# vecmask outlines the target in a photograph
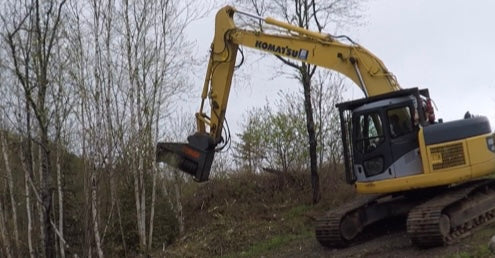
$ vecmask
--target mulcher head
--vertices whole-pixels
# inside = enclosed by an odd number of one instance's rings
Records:
[[[159,142],[157,145],[156,154],[157,162],[163,162],[173,167],[181,170],[184,172],[192,175],[196,181],[202,182],[208,180],[213,159],[215,151],[215,146],[213,138],[206,134],[197,133],[188,137],[188,143]]]

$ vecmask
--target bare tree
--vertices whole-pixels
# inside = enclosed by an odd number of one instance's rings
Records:
[[[83,255],[89,257],[93,255],[92,250],[92,230],[91,223],[92,219],[91,212],[91,199],[90,177],[88,161],[90,155],[88,149],[92,144],[87,142],[91,139],[91,127],[87,121],[92,115],[88,113],[92,104],[90,87],[92,78],[89,71],[91,69],[86,47],[90,44],[84,41],[82,24],[86,21],[81,19],[81,14],[83,9],[79,2],[70,1],[70,17],[67,27],[70,32],[67,36],[69,39],[69,47],[74,50],[70,53],[68,57],[70,61],[68,69],[70,70],[70,78],[77,89],[75,93],[79,99],[75,113],[77,122],[80,124],[80,134],[77,140],[81,141],[81,157],[83,160],[83,166],[82,170],[83,174],[84,190],[84,240]]]
[[[0,92],[6,93],[0,101],[0,116],[4,116],[20,136],[21,149],[9,153],[10,137],[2,133],[0,139],[3,160],[7,168],[16,166],[16,161],[20,158],[24,177],[24,189],[15,190],[15,185],[22,185],[22,174],[6,171],[5,197],[2,201],[2,223],[8,226],[2,228],[9,243],[9,253],[33,257],[63,257],[79,252],[73,248],[81,248],[85,257],[95,256],[102,257],[107,253],[107,242],[115,236],[112,231],[118,219],[125,253],[135,250],[133,243],[125,239],[134,233],[123,226],[122,214],[130,211],[122,209],[120,188],[124,179],[134,184],[135,221],[140,252],[147,253],[153,248],[155,221],[155,202],[161,201],[159,193],[161,177],[154,161],[154,147],[157,139],[167,134],[162,121],[176,110],[173,102],[190,88],[188,81],[190,68],[195,62],[192,43],[186,40],[184,30],[190,22],[204,14],[208,8],[202,9],[193,1],[157,0],[153,1],[75,0],[30,0],[24,1],[0,0],[4,7],[0,12],[1,29],[0,70],[2,82],[4,73],[8,75],[8,88],[1,85]],[[80,198],[84,206],[77,211],[82,218],[81,243],[70,247],[67,241],[79,237],[71,235],[72,225],[66,221],[73,219],[71,198]],[[66,160],[72,158],[68,151],[78,155],[82,164],[82,172],[77,174],[82,190],[69,189],[66,183],[77,179],[70,178]],[[25,206],[15,206],[18,201],[23,201]],[[22,250],[23,241],[28,248]],[[2,240],[2,252],[6,243]]]
[[[51,151],[49,146],[50,112],[48,92],[53,85],[51,76],[58,71],[52,70],[54,47],[59,37],[63,8],[66,0],[56,1],[45,1],[33,0],[20,3],[10,3],[10,7],[1,15],[6,30],[4,37],[9,47],[11,60],[15,74],[23,91],[26,100],[35,117],[39,131],[37,144],[40,148],[41,170],[40,184],[42,207],[42,225],[41,238],[43,239],[44,257],[55,257],[55,246],[53,229],[50,224],[50,219],[52,215],[52,190],[53,192],[50,156]]]
[[[264,1],[253,0],[248,3],[244,1],[237,1],[239,5],[248,8],[256,13],[260,16],[264,16],[265,12],[271,15],[277,15],[283,18],[287,22],[306,29],[315,30],[321,32],[332,25],[339,25],[342,20],[349,21],[356,20],[359,15],[359,1],[354,0],[348,1],[334,0],[330,1],[302,0],[298,0],[290,2],[284,0]],[[304,108],[306,115],[306,124],[309,148],[311,179],[313,190],[313,203],[317,203],[320,198],[317,152],[317,148],[316,131],[314,119],[314,112],[311,100],[312,98],[312,89],[313,79],[318,67],[304,62],[296,62],[280,56],[276,56],[282,63],[293,69],[293,75],[301,84],[303,89],[304,103]],[[262,22],[257,20],[254,26],[263,26]]]
[[[75,1],[71,2],[73,17],[71,21],[72,32],[69,36],[74,50],[71,54],[71,74],[78,88],[77,93],[80,99],[77,117],[82,129],[83,155],[92,164],[88,169],[88,206],[92,212],[87,215],[94,231],[88,244],[91,249],[90,242],[95,244],[97,255],[103,254],[100,250],[110,223],[116,218],[121,219],[120,203],[116,190],[117,182],[115,169],[117,164],[125,164],[126,173],[121,176],[133,183],[136,224],[140,251],[145,253],[152,249],[156,194],[158,175],[154,160],[154,147],[159,137],[165,133],[161,123],[172,111],[172,102],[177,95],[186,92],[190,86],[187,82],[188,70],[194,59],[184,60],[191,57],[192,43],[187,41],[184,36],[184,30],[189,23],[203,14],[204,10],[198,9],[188,1],[172,1],[168,0],[148,1],[100,1],[91,0],[81,3]],[[103,179],[110,181],[110,201],[98,197]],[[91,10],[88,16],[82,15],[85,3]],[[103,216],[107,221],[101,223]],[[125,237],[121,237],[125,246]],[[107,209],[104,203],[109,204]]]
[[[52,116],[53,118],[53,143],[55,155],[55,164],[57,197],[58,219],[58,228],[59,236],[58,241],[59,253],[62,258],[65,257],[64,228],[64,186],[65,176],[62,167],[64,158],[68,148],[68,136],[70,135],[68,125],[71,115],[74,111],[74,98],[73,96],[74,90],[67,74],[68,56],[67,52],[71,50],[66,47],[68,42],[67,33],[67,27],[63,25],[61,36],[55,48],[54,55],[54,59],[58,61],[53,65],[55,70],[60,72],[55,73],[52,79],[54,86],[50,88],[49,94],[53,108]]]
[[[112,92],[115,88],[114,82],[111,76],[115,73],[112,56],[108,54],[110,50],[112,18],[114,14],[113,1],[89,1],[85,2],[73,1],[71,5],[70,31],[68,33],[69,43],[74,51],[68,53],[71,61],[71,79],[77,87],[76,93],[79,99],[76,117],[82,131],[80,138],[82,145],[82,157],[84,161],[85,203],[86,207],[85,220],[86,224],[85,235],[85,255],[90,257],[94,253],[99,257],[104,257],[103,244],[103,239],[101,231],[101,206],[105,200],[99,198],[100,180],[104,177],[103,170],[112,173],[113,159],[116,150],[113,145],[113,126],[112,121],[114,108],[113,103],[119,100],[113,97]],[[111,193],[111,206],[114,207],[116,198],[112,188]],[[82,16],[86,6],[90,8],[89,17]],[[114,187],[112,175],[107,175],[111,182]],[[85,36],[86,33],[91,36]]]
[[[126,95],[129,102],[129,144],[128,153],[133,173],[137,223],[141,249],[146,250],[151,247],[152,237],[153,219],[145,213],[148,206],[146,202],[147,191],[145,185],[145,178],[151,176],[152,181],[151,196],[155,195],[156,187],[156,170],[154,164],[154,147],[159,131],[152,130],[154,126],[159,126],[156,122],[157,116],[162,118],[169,113],[164,111],[170,104],[171,97],[186,92],[189,86],[186,81],[188,66],[192,65],[179,56],[192,54],[188,48],[192,44],[184,39],[183,31],[189,23],[203,14],[203,10],[194,9],[190,6],[192,2],[163,0],[152,2],[143,0],[134,2],[124,1],[121,9],[124,26],[123,37],[125,44],[125,66],[127,73],[127,82],[128,88]],[[148,205],[153,213],[154,210],[154,202]],[[147,230],[146,222],[148,217],[150,223]],[[180,47],[181,51],[177,51]]]

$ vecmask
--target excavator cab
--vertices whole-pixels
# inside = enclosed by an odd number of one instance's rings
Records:
[[[188,143],[162,142],[157,143],[156,158],[157,162],[164,162],[173,167],[181,170],[193,176],[194,179],[199,182],[203,182],[208,180],[215,152],[215,145],[212,137],[203,133],[196,133],[187,137]]]
[[[425,116],[423,112],[418,112],[418,104],[428,97],[428,91],[414,88],[353,101],[337,104],[340,114],[347,183],[352,184],[356,182],[369,182],[417,174],[421,173],[421,161],[418,151],[418,138],[419,124],[425,124]]]
[[[451,121],[444,123],[434,122],[434,113],[429,102],[429,94],[427,89],[420,90],[416,88],[412,88],[338,104],[340,114],[346,178],[347,183],[354,184],[358,193],[386,193],[453,184],[474,177],[479,177],[492,173],[495,168],[492,162],[495,158],[487,144],[492,137],[489,121],[486,117],[476,117]]]

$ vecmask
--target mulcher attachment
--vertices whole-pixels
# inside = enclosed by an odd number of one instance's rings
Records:
[[[191,135],[187,138],[188,143],[159,142],[157,145],[156,156],[157,162],[163,162],[175,168],[178,168],[184,172],[192,175],[196,181],[202,182],[208,180],[213,159],[215,151],[215,146],[213,138],[207,134],[195,133],[197,134]]]

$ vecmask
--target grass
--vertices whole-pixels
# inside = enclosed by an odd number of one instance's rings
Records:
[[[466,250],[464,250],[456,254],[447,256],[445,257],[449,258],[478,258],[491,257],[495,257],[495,254],[492,254],[488,247],[488,242],[494,234],[495,230],[495,225],[493,224],[481,230],[476,232],[471,236],[467,238],[465,242],[467,242],[467,246]]]
[[[305,234],[298,235],[292,234],[286,235],[278,235],[271,238],[265,241],[260,241],[256,243],[252,246],[246,251],[244,251],[227,256],[228,257],[258,257],[265,253],[275,250],[279,249],[293,241],[307,237]]]
[[[269,254],[276,250],[280,250],[285,246],[294,241],[313,237],[314,232],[312,223],[303,215],[313,207],[309,205],[301,204],[302,205],[288,206],[280,211],[274,211],[280,213],[275,217],[279,217],[277,220],[270,224],[271,229],[267,230],[266,223],[262,223],[256,226],[260,229],[250,238],[254,240],[248,247],[236,250],[226,255],[219,257],[259,257],[265,254]],[[278,234],[272,232],[274,232],[281,232]]]
[[[479,245],[476,247],[468,251],[463,251],[459,253],[452,256],[448,256],[448,258],[479,258],[492,257],[495,255],[491,253],[486,244],[484,245]]]
[[[297,218],[303,215],[311,209],[311,206],[307,205],[299,205],[290,209],[285,215],[286,218],[289,219]]]
[[[312,238],[314,233],[312,226],[306,225],[306,227],[300,229],[300,231],[295,233],[275,235],[265,240],[261,240],[256,242],[246,250],[238,252],[234,252],[228,255],[222,257],[228,258],[233,257],[262,257],[263,255],[272,254],[278,250],[284,249],[284,247],[289,245],[293,242],[304,239]],[[293,209],[287,214],[293,214]],[[295,210],[302,210],[302,208],[300,207]]]

